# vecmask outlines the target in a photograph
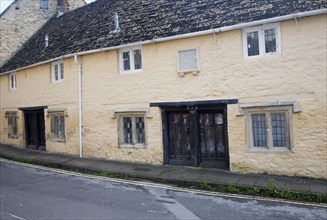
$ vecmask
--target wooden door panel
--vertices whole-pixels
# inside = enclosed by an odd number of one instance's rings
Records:
[[[226,155],[226,151],[224,143],[224,135],[223,114],[221,113],[199,113],[200,132],[201,158],[202,161],[209,160],[215,160],[220,158],[224,158]]]
[[[170,113],[168,117],[169,127],[169,133],[170,151],[169,149],[170,155],[170,159],[181,160],[187,161],[191,160],[191,149],[189,131],[189,114],[187,113]]]

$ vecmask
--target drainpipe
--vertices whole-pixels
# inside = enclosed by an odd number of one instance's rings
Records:
[[[83,130],[82,105],[82,64],[78,62],[78,57],[76,53],[74,56],[74,60],[75,62],[78,66],[78,72],[79,80],[78,84],[79,100],[79,151],[80,149],[79,157],[82,158],[83,156],[83,139],[82,134],[83,136]]]

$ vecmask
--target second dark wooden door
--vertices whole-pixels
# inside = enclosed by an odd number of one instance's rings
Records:
[[[42,110],[35,110],[33,111],[26,111],[24,112],[25,120],[26,142],[27,148],[33,149],[44,150],[45,150],[46,143],[45,138],[45,128],[44,115],[44,111]]]
[[[210,167],[215,167],[224,168],[226,164],[226,158],[227,156],[224,133],[224,120],[223,113],[214,112],[214,113],[199,113],[200,133],[201,157],[201,166]]]

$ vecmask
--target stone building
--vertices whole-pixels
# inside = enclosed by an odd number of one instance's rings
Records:
[[[210,167],[238,172],[299,176],[327,179],[326,94],[327,82],[326,77],[327,1],[283,0],[242,1],[218,0],[151,1],[147,0],[99,0],[93,3],[49,20],[0,70],[0,141],[21,147],[91,157],[157,164],[175,164],[199,167]]]
[[[27,39],[31,36],[54,15],[60,14],[66,11],[75,9],[82,6],[86,4],[84,0],[15,0],[7,9],[0,14],[0,67],[7,60],[11,57],[11,55],[17,51],[17,49],[21,47]]]

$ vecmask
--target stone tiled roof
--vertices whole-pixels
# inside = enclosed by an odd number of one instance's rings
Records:
[[[121,45],[172,36],[212,29],[222,27],[297,13],[316,10],[323,8],[327,8],[327,0],[128,0],[99,0],[88,5],[66,13],[58,18],[54,17],[47,22],[36,34],[32,36],[22,48],[0,69],[0,72],[6,72],[58,57],[63,55],[72,54],[78,52]],[[114,30],[114,12],[118,13],[121,31],[118,34],[108,37],[110,31]],[[47,34],[49,37],[49,46],[45,48],[44,43],[44,39]]]

